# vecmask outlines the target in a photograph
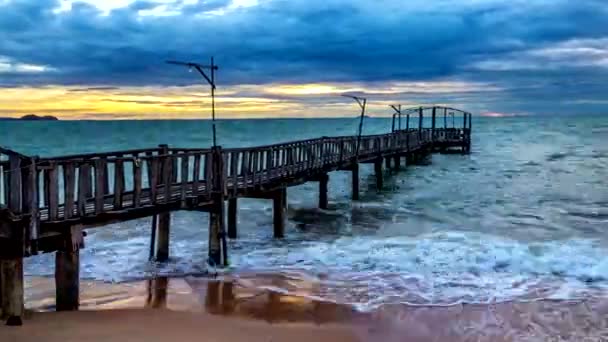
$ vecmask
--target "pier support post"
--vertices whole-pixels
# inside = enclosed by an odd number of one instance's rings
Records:
[[[274,238],[284,238],[285,231],[286,217],[286,192],[283,188],[274,192],[273,196],[273,218]]]
[[[219,145],[212,148],[212,197],[213,203],[209,212],[209,231],[208,246],[209,264],[221,267],[228,266],[228,256],[226,238],[224,215],[225,206],[224,203],[225,190],[224,165],[222,149]]]
[[[56,311],[71,311],[78,310],[79,306],[79,249],[74,250],[58,251],[57,250],[55,258],[55,273],[56,295]]]
[[[320,175],[319,184],[319,208],[322,209],[327,209],[328,207],[328,187],[329,175],[325,174],[321,176]]]
[[[401,167],[401,157],[400,155],[396,155],[395,157],[394,155],[394,169],[397,171],[399,171]]]
[[[380,159],[374,163],[375,174],[376,180],[377,189],[380,190],[383,188],[383,183],[382,164],[382,160]]]
[[[222,252],[223,248],[222,241],[222,237],[224,221],[224,200],[217,200],[209,214],[209,247],[208,245],[209,253],[209,263],[215,266],[221,266],[225,262],[227,266],[227,258],[222,258]]]
[[[386,157],[385,160],[385,167],[387,170],[391,170],[391,157]]]
[[[10,259],[0,260],[1,296],[0,300],[2,307],[2,316],[7,319],[6,325],[13,326],[18,326],[22,325],[22,319],[24,311],[24,298],[23,275],[23,258],[14,258]]]
[[[236,239],[237,237],[237,219],[238,207],[237,198],[232,198],[228,200],[228,234],[228,238],[232,239]]]
[[[152,223],[157,225],[153,228],[155,232],[156,242],[154,249],[154,260],[160,262],[168,261],[169,253],[170,229],[171,214],[172,213],[168,212],[157,214],[156,220],[155,218]]]
[[[352,200],[359,200],[359,165],[356,161],[355,163],[352,167]]]

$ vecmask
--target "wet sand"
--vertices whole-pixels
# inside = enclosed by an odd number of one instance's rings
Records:
[[[429,341],[608,341],[608,300],[598,298],[571,302],[561,301],[512,302],[499,304],[457,305],[445,307],[394,305],[385,305],[372,312],[359,312],[348,306],[319,301],[299,296],[290,296],[250,286],[246,281],[210,281],[204,278],[187,277],[170,279],[164,278],[129,283],[113,284],[82,281],[81,312],[54,313],[52,280],[47,278],[28,278],[28,304],[31,308],[22,327],[12,328],[0,326],[0,341],[166,341],[172,339],[179,341],[361,341],[412,342]]]

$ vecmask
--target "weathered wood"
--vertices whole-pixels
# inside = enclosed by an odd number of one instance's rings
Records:
[[[181,158],[180,181],[181,185],[180,186],[181,189],[180,194],[180,199],[183,207],[185,208],[186,206],[187,192],[189,179],[188,178],[189,163],[190,157],[189,155],[183,155]]]
[[[104,210],[104,198],[106,186],[107,163],[105,159],[96,159],[95,162],[95,214],[101,214]]]
[[[78,310],[79,306],[79,249],[74,250],[58,251],[57,250],[55,258],[56,311],[69,311]]]
[[[171,187],[173,176],[173,156],[165,156],[163,161],[162,174],[163,194],[163,203],[169,203],[171,200]]]
[[[286,216],[286,205],[285,207],[286,199],[286,193],[282,189],[274,192],[273,197],[273,226],[274,238],[284,238],[285,234]]]
[[[230,173],[233,183],[231,189],[233,194],[235,197],[238,191],[238,159],[239,155],[238,152],[231,152],[230,167],[231,170]]]
[[[237,198],[232,198],[228,200],[228,213],[227,211],[228,218],[228,238],[233,239],[237,239],[237,223],[238,209],[238,205]]]
[[[211,178],[212,184],[212,195],[213,204],[210,209],[209,228],[209,239],[208,243],[209,263],[215,266],[227,266],[228,262],[226,239],[224,228],[224,191],[225,179],[224,181],[225,170],[224,159],[221,147],[217,146],[212,148],[211,156],[213,171]]]
[[[152,204],[157,204],[158,184],[159,182],[160,162],[158,157],[152,157],[149,161],[148,165],[149,179],[150,198]]]
[[[12,212],[17,213],[21,213],[21,200],[22,192],[21,188],[22,184],[22,180],[21,169],[22,161],[20,157],[12,154],[9,158],[9,169],[7,173],[9,181],[8,192],[8,207]]]
[[[142,185],[142,170],[139,159],[136,159],[133,164],[133,207],[138,209],[141,205]]]
[[[359,165],[356,161],[352,166],[351,170],[352,196],[351,194],[352,200],[359,200]]]
[[[394,169],[398,171],[400,170],[401,166],[401,154],[400,156],[399,154],[394,156]]]
[[[169,256],[170,234],[171,212],[165,212],[157,215],[156,237],[155,260],[158,262],[164,262],[168,260]],[[169,172],[169,181],[171,175]]]
[[[48,179],[49,183],[47,184],[48,188],[49,200],[48,204],[49,210],[49,220],[54,221],[57,219],[59,206],[58,175],[57,164],[51,162],[50,168],[48,171],[49,176]]]
[[[323,209],[327,209],[328,207],[328,186],[329,176],[326,174],[322,174],[324,175],[320,176],[319,183],[319,208]]]
[[[375,176],[376,180],[376,186],[378,190],[381,190],[383,187],[383,179],[382,164],[382,160],[380,159],[374,163]]]
[[[435,139],[436,133],[436,107],[433,107],[432,112],[432,139]]]
[[[123,195],[125,184],[124,169],[124,165],[122,160],[116,160],[114,166],[115,166],[114,173],[114,198],[113,202],[114,210],[118,210],[122,209],[123,205]]]
[[[75,167],[74,163],[69,163],[64,166],[64,190],[65,206],[64,204],[65,212],[65,218],[70,218],[73,216],[75,199],[74,200],[76,186]]]
[[[86,210],[86,206],[88,198],[92,197],[91,174],[91,166],[88,164],[83,164],[79,166],[78,195],[78,214],[81,218],[87,214]]]
[[[22,319],[24,311],[23,259],[21,258],[16,258],[0,260],[0,274],[1,288],[0,292],[3,297],[0,299],[2,316],[7,319],[6,325],[17,326],[22,325]]]
[[[243,157],[241,171],[242,176],[245,187],[248,187],[249,177],[250,168],[249,170],[250,157],[250,152],[243,152]]]
[[[201,167],[201,155],[197,153],[194,157],[193,175],[192,190],[192,195],[194,196],[198,196],[200,183],[199,182]]]

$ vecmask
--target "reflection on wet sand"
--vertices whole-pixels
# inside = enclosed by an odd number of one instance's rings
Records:
[[[195,277],[177,278],[159,278],[133,283],[113,284],[90,282],[84,287],[82,311],[97,310],[141,309],[145,312],[188,312],[203,319],[204,315],[239,317],[278,325],[288,323],[311,323],[315,326],[329,326],[335,323],[345,326],[361,341],[411,342],[424,341],[484,341],[501,342],[514,341],[608,341],[608,300],[601,298],[591,298],[579,301],[562,301],[512,302],[497,304],[470,304],[441,307],[426,306],[386,305],[372,312],[357,312],[351,306],[319,301],[301,296],[288,296],[272,290],[272,286],[257,286],[275,282],[277,288],[281,288],[286,280],[277,278],[272,281],[262,275],[255,279],[229,279],[213,280]],[[54,295],[53,287],[47,287],[46,296],[41,291],[45,283],[44,278],[31,282],[28,291],[35,303],[42,304],[34,310],[53,310],[48,299]],[[302,289],[302,294],[314,288]]]

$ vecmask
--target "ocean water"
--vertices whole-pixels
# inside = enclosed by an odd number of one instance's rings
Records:
[[[236,278],[241,284],[334,302],[351,304],[365,311],[384,304],[404,303],[432,305],[546,299],[571,299],[592,296],[605,296],[608,292],[608,149],[608,117],[596,116],[474,118],[471,155],[433,155],[426,165],[414,166],[388,176],[383,191],[377,191],[372,177],[373,167],[364,164],[361,171],[362,195],[359,202],[350,201],[350,172],[335,172],[330,175],[330,210],[317,210],[317,184],[311,183],[288,189],[289,219],[285,240],[272,239],[272,209],[270,200],[239,199],[239,240],[229,242],[230,268],[220,272],[225,277]],[[172,217],[170,261],[164,264],[147,262],[150,227],[149,218],[89,230],[81,260],[81,278],[120,282],[160,275],[206,275],[207,213],[177,212]],[[0,145],[28,154],[46,156],[155,146],[162,143],[183,147],[210,146],[210,123],[206,121],[159,121],[67,122],[0,122]],[[223,146],[248,146],[323,136],[355,134],[357,127],[357,118],[342,119],[260,120],[227,120],[218,122],[219,143]],[[54,261],[52,254],[27,258],[26,275],[53,275]],[[380,133],[390,131],[390,119],[366,118],[364,134]]]

